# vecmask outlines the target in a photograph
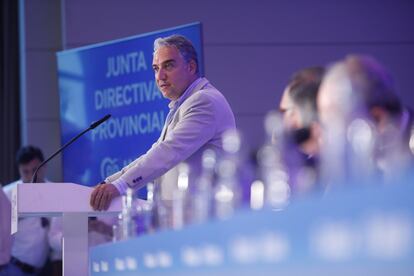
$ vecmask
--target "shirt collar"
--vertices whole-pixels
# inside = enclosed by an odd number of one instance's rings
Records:
[[[20,179],[15,182],[17,184],[25,184],[22,179]],[[44,182],[40,182],[43,183],[50,183],[50,181],[46,178],[45,177]],[[34,184],[32,183],[31,183],[29,184]]]

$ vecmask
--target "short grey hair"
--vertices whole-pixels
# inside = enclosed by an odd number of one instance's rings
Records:
[[[189,63],[192,59],[196,64],[196,74],[199,74],[199,65],[198,60],[197,53],[191,41],[182,35],[175,34],[170,36],[162,38],[157,38],[154,42],[154,54],[159,48],[164,46],[171,47],[175,47],[179,52],[186,62]]]

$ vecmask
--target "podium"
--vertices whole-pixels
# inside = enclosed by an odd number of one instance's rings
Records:
[[[12,234],[18,230],[18,218],[31,216],[46,217],[61,216],[63,227],[63,244],[62,248],[63,256],[63,275],[70,276],[88,275],[88,217],[106,215],[117,215],[121,210],[121,197],[115,198],[107,211],[94,211],[89,204],[91,195],[93,188],[71,183],[26,183],[17,185],[12,192],[12,211],[11,222]]]

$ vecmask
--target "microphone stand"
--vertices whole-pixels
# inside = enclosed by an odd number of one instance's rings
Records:
[[[95,128],[105,121],[111,117],[111,116],[112,115],[108,114],[101,119],[91,124],[90,126],[68,142],[64,144],[61,148],[54,153],[48,158],[39,165],[33,175],[31,183],[36,183],[37,179],[37,175],[40,168],[41,168],[48,162],[58,154],[64,150],[64,149],[70,145],[80,137],[87,132]]]

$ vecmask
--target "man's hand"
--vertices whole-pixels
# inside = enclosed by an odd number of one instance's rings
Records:
[[[120,195],[119,191],[118,190],[113,184],[109,183],[105,183],[103,184],[99,184],[94,190],[91,195],[90,202],[90,204],[94,210],[99,210],[99,211],[108,209],[112,199]]]
[[[107,236],[111,236],[113,235],[112,226],[98,219],[92,220],[90,219],[88,222],[88,231],[91,232],[96,232]]]

